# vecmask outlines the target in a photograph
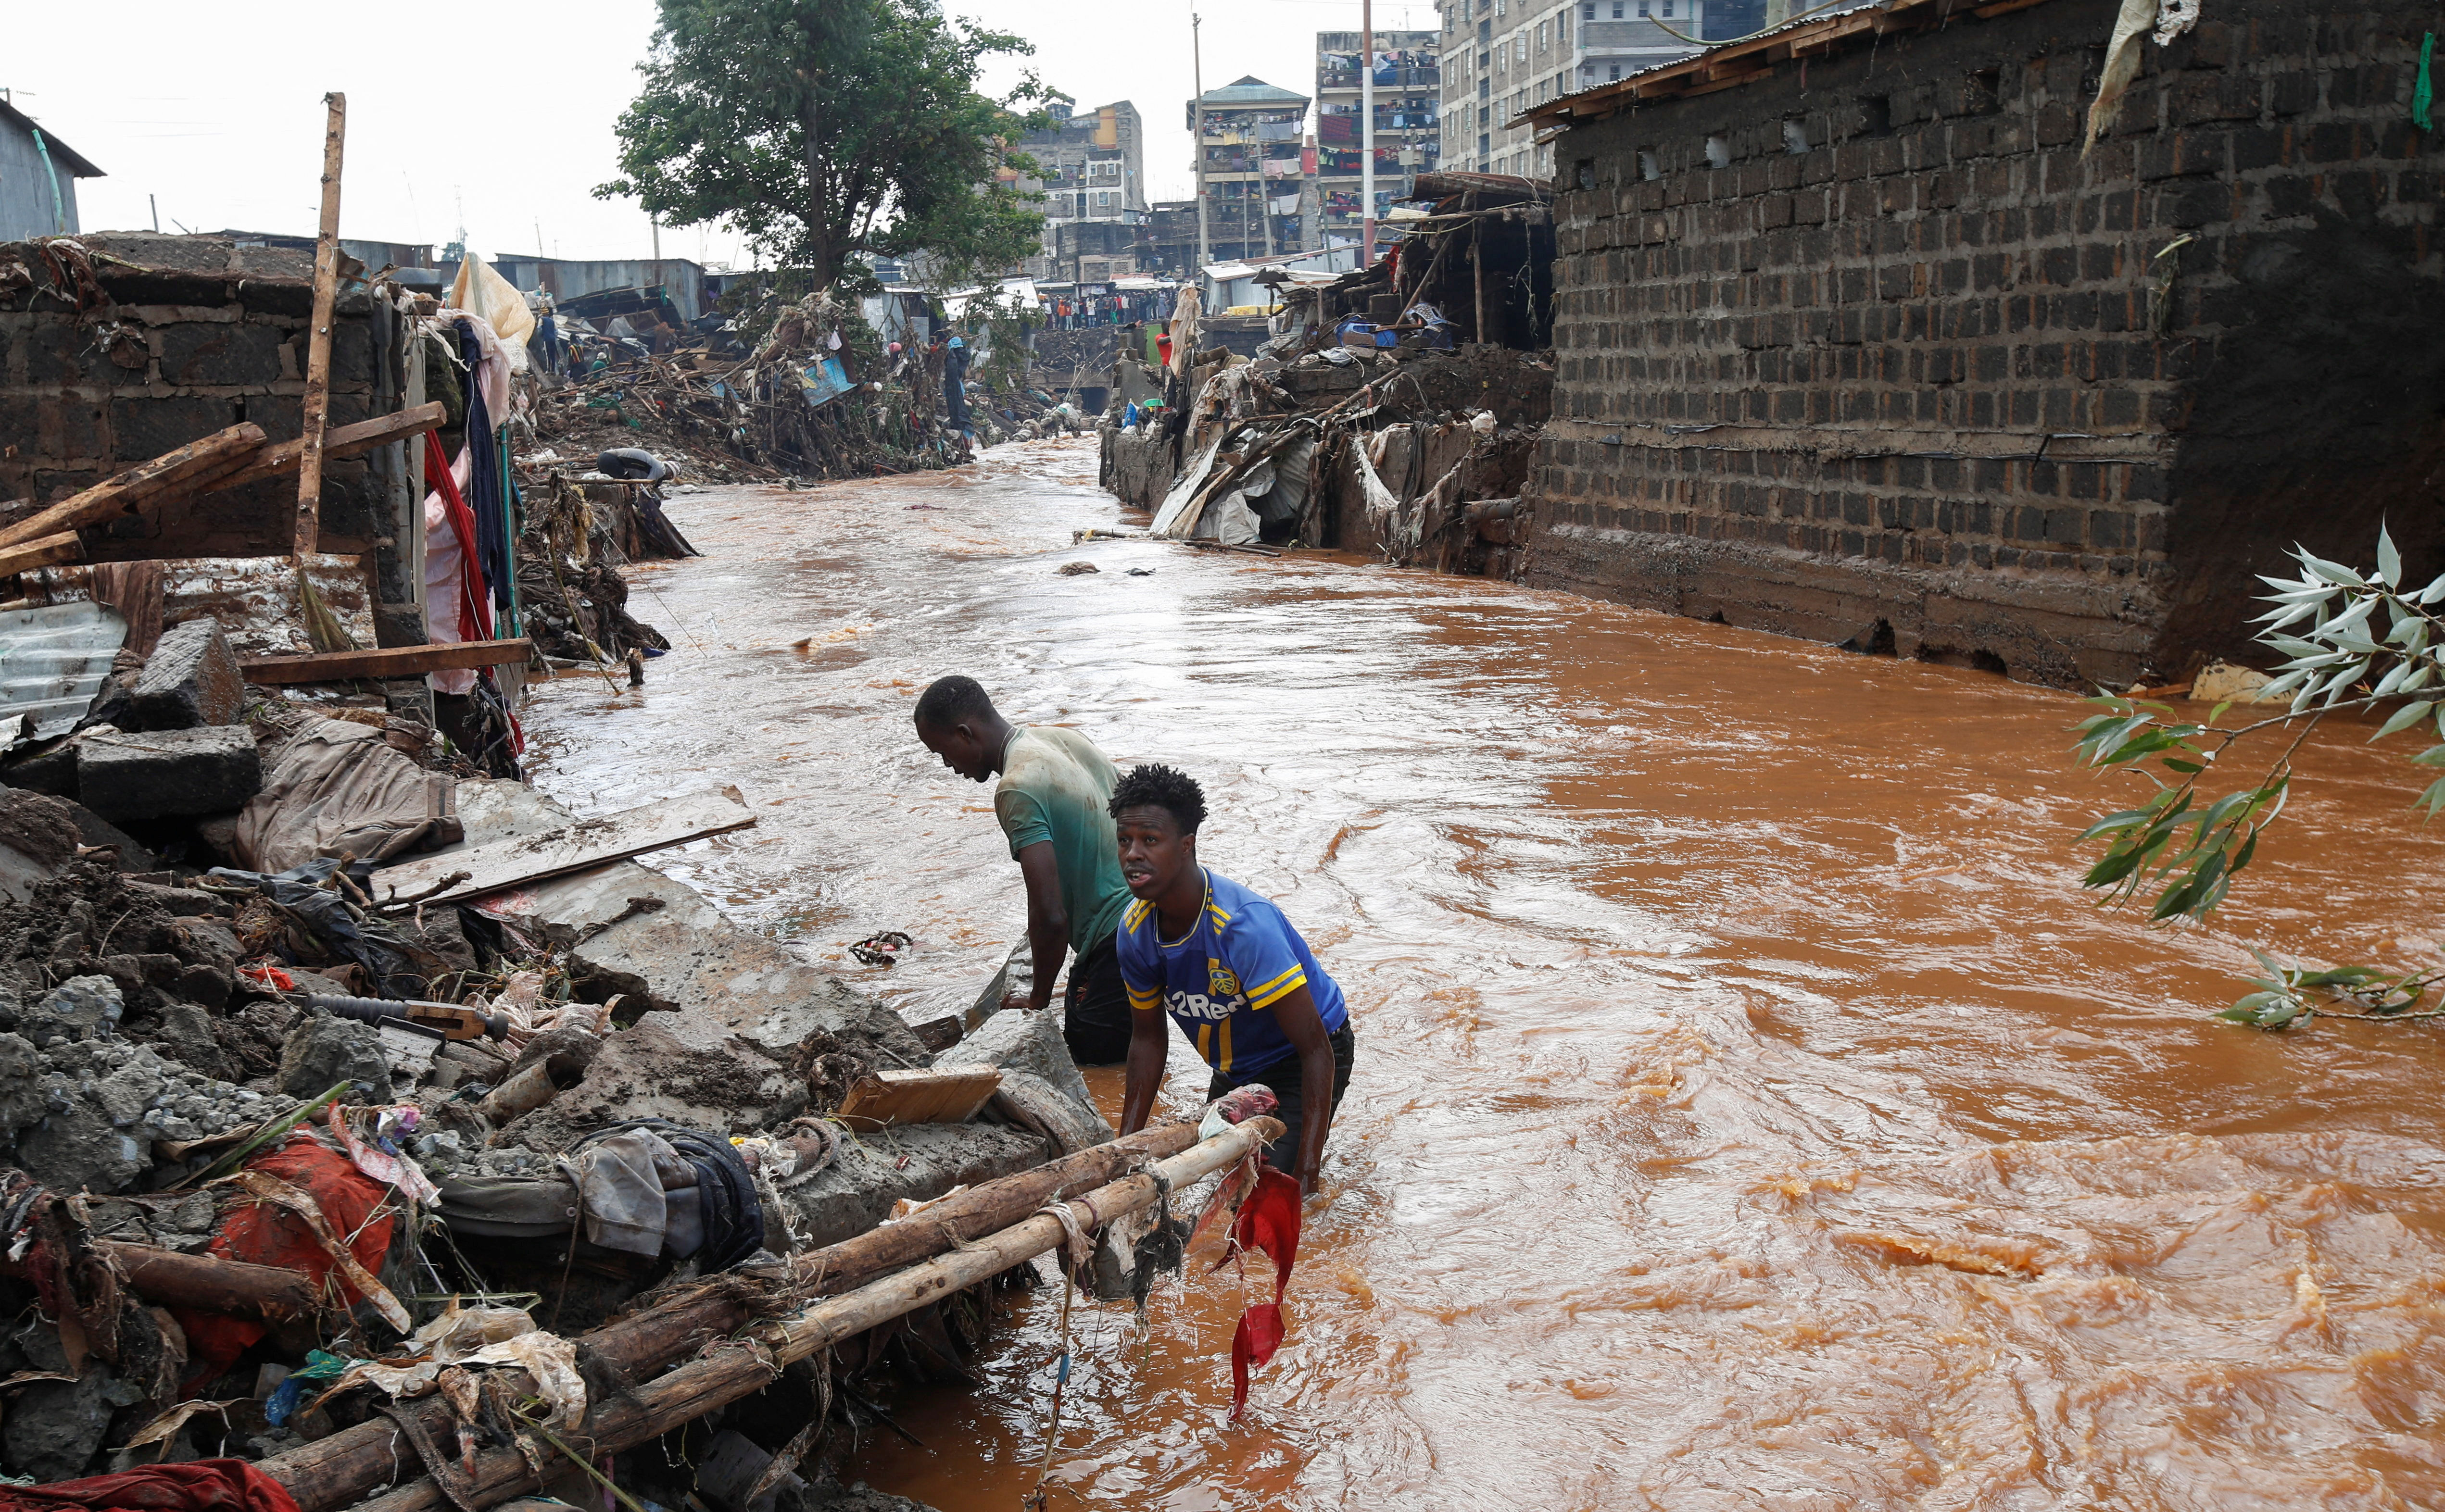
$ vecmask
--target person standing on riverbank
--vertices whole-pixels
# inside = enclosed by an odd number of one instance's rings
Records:
[[[1198,862],[1195,842],[1206,811],[1200,784],[1173,767],[1149,764],[1135,767],[1118,782],[1110,802],[1124,876],[1133,899],[1122,914],[1117,953],[1133,1025],[1128,1056],[1122,1134],[1145,1127],[1163,1079],[1167,1051],[1162,1014],[1168,1014],[1212,1070],[1209,1099],[1255,1082],[1275,1092],[1286,1133],[1265,1151],[1269,1163],[1297,1178],[1303,1192],[1314,1194],[1332,1119],[1350,1081],[1354,1045],[1342,993],[1277,906]]]
[[[1115,957],[1117,920],[1130,899],[1119,867],[1113,821],[1108,807],[1117,778],[1113,764],[1090,739],[1073,730],[1053,727],[1014,728],[998,713],[985,691],[973,678],[956,675],[933,682],[921,695],[914,713],[918,736],[953,772],[980,784],[999,778],[994,807],[1026,887],[1033,975],[1030,994],[1004,998],[1003,1007],[1046,1008],[1067,950],[1075,950],[1064,1009],[1064,1037],[1073,1060],[1084,1066],[1122,1061],[1131,1043],[1131,1017]]]

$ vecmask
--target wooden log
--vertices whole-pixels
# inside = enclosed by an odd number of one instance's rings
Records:
[[[789,1365],[849,1337],[957,1293],[1060,1245],[1066,1234],[1059,1219],[1039,1215],[926,1263],[806,1308],[788,1318],[748,1330],[760,1348],[716,1349],[644,1386],[594,1405],[582,1428],[564,1441],[584,1443],[596,1454],[622,1452],[765,1388]],[[1270,1117],[1253,1118],[1155,1167],[1100,1188],[1071,1205],[1076,1222],[1092,1226],[1153,1205],[1166,1188],[1175,1190],[1233,1165],[1281,1134],[1283,1126]],[[538,1484],[526,1459],[513,1447],[479,1454],[470,1475],[472,1506],[490,1506]],[[450,1504],[429,1475],[362,1504],[362,1512],[447,1512]],[[258,1466],[278,1477],[275,1460]],[[314,1512],[301,1497],[301,1512]]]
[[[360,455],[392,442],[408,439],[443,425],[447,408],[439,400],[325,432],[322,452],[325,460]],[[306,448],[302,437],[262,447],[245,468],[213,484],[215,491],[232,489],[286,474],[299,467]]]
[[[312,312],[302,409],[301,445],[292,552],[300,563],[318,550],[323,452],[327,414],[332,332],[341,251],[338,242],[345,110],[345,95],[335,92],[325,95],[327,111]]]
[[[273,1322],[312,1316],[324,1303],[315,1282],[303,1272],[117,1241],[96,1241],[95,1245],[118,1266],[136,1294],[149,1302]],[[22,1274],[19,1264],[0,1262],[0,1273]]]
[[[525,663],[532,653],[530,639],[514,638],[246,658],[238,664],[247,681],[263,685],[329,682],[412,676],[443,670]]]
[[[84,554],[82,543],[76,532],[69,531],[29,542],[20,546],[0,548],[0,577],[11,576],[39,567],[75,560]]]
[[[133,509],[174,489],[195,486],[240,470],[266,439],[262,428],[243,421],[122,471],[22,521],[0,529],[0,547],[15,546],[84,526]]]
[[[440,902],[474,897],[756,824],[756,816],[733,791],[670,799],[531,836],[422,856],[376,871],[370,882],[379,902],[425,894],[426,901]],[[464,873],[464,879],[433,894],[427,891],[452,873]]]
[[[937,1203],[919,1215],[792,1259],[793,1281],[821,1296],[846,1291],[1018,1223],[1050,1203],[1094,1190],[1141,1162],[1176,1154],[1195,1142],[1194,1125],[1183,1121],[1156,1127],[976,1188]],[[675,1302],[644,1308],[580,1338],[585,1356],[629,1379],[643,1379],[747,1322],[749,1310],[736,1298],[718,1294],[684,1297]],[[335,1512],[416,1467],[401,1464],[398,1431],[387,1419],[375,1418],[262,1463],[262,1468],[282,1481],[304,1512]],[[440,1436],[452,1421],[447,1404],[437,1397],[403,1405]]]

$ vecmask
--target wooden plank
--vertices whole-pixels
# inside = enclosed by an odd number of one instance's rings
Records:
[[[754,825],[756,818],[733,790],[666,801],[513,839],[420,856],[408,862],[375,871],[370,882],[377,901],[413,897],[438,888],[457,873],[466,876],[431,894],[432,902],[470,898]]]
[[[290,684],[403,677],[448,670],[522,664],[530,659],[533,646],[528,638],[513,638],[241,659],[240,668],[248,681],[259,684]]]
[[[869,1132],[887,1127],[936,1123],[962,1123],[974,1116],[999,1087],[1001,1074],[998,1068],[982,1067],[948,1071],[927,1070],[885,1070],[860,1079],[849,1088],[834,1116],[851,1130]]]
[[[344,95],[335,91],[325,96],[327,112],[311,324],[302,409],[301,450],[294,522],[293,555],[299,562],[317,552],[324,441],[327,413],[332,329],[341,253],[338,242],[345,101]]]
[[[0,548],[24,544],[128,512],[171,489],[232,472],[243,467],[267,437],[259,425],[244,421],[169,452],[84,489],[59,504],[0,530]]]
[[[392,442],[407,439],[442,426],[446,417],[446,407],[439,400],[326,432],[323,448],[325,460],[360,455]],[[302,438],[274,443],[261,449],[246,468],[213,484],[214,490],[231,489],[285,474],[299,467],[305,450]]]
[[[0,548],[0,577],[11,576],[38,567],[74,560],[83,554],[82,543],[76,532],[69,531],[29,542],[20,546]]]

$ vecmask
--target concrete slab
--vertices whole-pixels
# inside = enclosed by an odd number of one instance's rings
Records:
[[[490,895],[476,904],[483,912],[546,931],[557,943],[573,942],[592,925],[609,926],[572,947],[572,958],[614,990],[640,998],[655,1010],[705,1013],[767,1055],[787,1060],[812,1033],[847,1035],[881,1043],[911,1066],[925,1066],[931,1058],[898,1015],[831,973],[801,960],[783,944],[740,927],[692,889],[630,860]],[[522,784],[466,780],[458,787],[459,815],[470,846],[558,827],[575,816]],[[632,898],[660,902],[655,912],[631,913]]]
[[[916,1126],[843,1137],[837,1159],[812,1181],[782,1192],[800,1244],[812,1247],[837,1243],[863,1233],[884,1221],[900,1199],[929,1200],[963,1184],[972,1186],[1034,1168],[1052,1156],[1040,1138],[1017,1130],[982,1124]]]

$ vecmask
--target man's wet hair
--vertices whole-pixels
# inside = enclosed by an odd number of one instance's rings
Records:
[[[914,721],[918,726],[947,730],[959,723],[993,712],[993,706],[987,693],[975,679],[962,675],[952,675],[936,680],[924,690],[914,710]]]
[[[1196,834],[1207,813],[1200,784],[1184,772],[1167,765],[1149,764],[1132,767],[1118,780],[1108,808],[1116,820],[1126,809],[1149,806],[1161,808],[1170,813],[1184,834]]]

